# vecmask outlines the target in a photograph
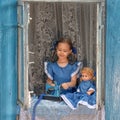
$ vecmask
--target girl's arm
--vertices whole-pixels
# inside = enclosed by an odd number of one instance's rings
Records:
[[[68,89],[70,87],[74,87],[76,84],[77,79],[77,75],[74,75],[71,79],[71,81],[69,82],[63,83],[62,86],[64,89]]]
[[[48,77],[47,82],[48,84],[52,86],[56,86],[55,85],[51,79],[49,78]]]

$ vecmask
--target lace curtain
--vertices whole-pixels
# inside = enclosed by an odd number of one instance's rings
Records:
[[[44,74],[44,58],[46,57],[50,57],[51,55],[50,47],[52,42],[59,39],[59,37],[63,36],[67,36],[71,37],[74,47],[76,47],[77,51],[77,60],[79,61],[83,60],[84,66],[89,66],[94,68],[95,70],[96,64],[96,3],[73,3],[75,2],[68,3],[64,3],[58,2],[60,3],[46,2],[37,2],[35,3],[31,3],[30,6],[30,15],[32,18],[31,22],[29,26],[29,49],[34,52],[34,57],[30,57],[30,61],[34,61],[35,63],[34,64],[30,66],[29,74],[30,78],[30,89],[34,89],[35,93],[38,94],[44,92],[45,75]]]

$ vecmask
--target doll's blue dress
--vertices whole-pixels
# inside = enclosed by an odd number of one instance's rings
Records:
[[[61,96],[67,105],[72,109],[76,109],[79,104],[85,105],[89,108],[92,109],[96,108],[96,90],[95,85],[92,80],[85,81],[81,80],[83,81],[79,84],[77,91],[73,93],[62,94]],[[94,93],[90,95],[87,94],[88,89],[89,90],[94,90]]]
[[[73,77],[76,73],[77,75],[82,67],[82,62],[76,62],[73,64],[69,64],[69,63],[64,67],[60,67],[57,62],[45,62],[45,72],[48,78],[49,78],[57,83],[57,85],[61,85],[62,83],[69,82],[71,81],[71,77]],[[75,89],[73,88],[69,88],[66,90],[61,88],[61,94],[69,92],[71,93],[72,91],[73,93]]]

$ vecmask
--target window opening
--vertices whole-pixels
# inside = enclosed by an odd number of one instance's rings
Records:
[[[38,94],[42,93],[44,90],[44,84],[45,80],[44,76],[43,63],[44,57],[50,56],[50,44],[54,40],[58,39],[61,35],[69,35],[73,39],[73,43],[77,50],[78,51],[77,56],[78,61],[83,60],[84,66],[88,66],[93,68],[96,72],[97,78],[96,82],[97,88],[97,103],[100,108],[104,99],[104,95],[101,95],[104,93],[104,89],[101,88],[104,86],[104,77],[101,77],[104,73],[104,22],[103,24],[104,18],[104,2],[96,0],[92,0],[81,2],[42,2],[36,1],[38,2],[33,2],[32,0],[28,0],[28,2],[24,1],[25,2],[19,2],[18,11],[18,45],[18,66],[19,70],[18,87],[19,91],[18,96],[19,99],[26,109],[29,105],[28,101],[30,98],[30,94],[33,90],[33,93]],[[32,16],[32,20],[30,20]]]

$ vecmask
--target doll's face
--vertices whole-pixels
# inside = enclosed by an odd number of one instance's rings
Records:
[[[92,78],[92,76],[91,75],[86,73],[82,73],[82,77],[81,75],[82,80],[87,81],[87,80],[91,80]]]

